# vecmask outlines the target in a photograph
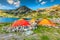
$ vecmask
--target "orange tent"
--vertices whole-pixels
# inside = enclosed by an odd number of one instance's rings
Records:
[[[39,25],[45,25],[52,26],[56,26],[56,24],[55,24],[51,21],[47,19],[45,19],[41,20],[38,24]]]
[[[13,23],[12,26],[13,27],[24,26],[22,27],[30,25],[29,22],[23,19],[22,20],[18,20]]]

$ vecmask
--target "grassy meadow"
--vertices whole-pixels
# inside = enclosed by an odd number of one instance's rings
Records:
[[[34,30],[33,30],[36,35],[37,36],[33,36],[29,38],[24,39],[26,40],[60,40],[60,28],[56,29],[57,28],[51,28],[43,26],[38,26],[38,28]]]
[[[43,26],[39,25],[41,26],[38,26],[38,28],[32,31],[35,32],[33,34],[28,36],[29,37],[24,37],[24,40],[60,40],[60,28],[56,28]],[[3,26],[8,26],[12,23],[3,23],[5,24],[0,24],[0,34],[4,34],[9,32],[3,31],[2,30]]]

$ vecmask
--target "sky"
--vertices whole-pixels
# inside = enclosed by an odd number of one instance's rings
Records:
[[[27,7],[32,9],[33,10],[37,10],[39,8],[45,8],[55,5],[60,4],[60,0],[0,0],[0,9],[7,9],[5,10],[15,9],[22,6],[27,6]]]

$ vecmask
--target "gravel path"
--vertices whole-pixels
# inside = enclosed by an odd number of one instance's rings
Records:
[[[0,40],[13,40],[11,39],[18,40],[23,40],[22,36],[19,36],[15,34],[10,34],[12,33],[8,34],[0,34]]]
[[[28,38],[32,37],[36,38],[38,36],[36,34],[25,36],[24,34],[20,35],[10,33],[8,34],[0,34],[0,40],[13,40],[11,39],[16,40],[25,40],[23,39]]]

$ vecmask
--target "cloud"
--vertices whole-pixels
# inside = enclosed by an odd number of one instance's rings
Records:
[[[43,1],[42,3],[41,1],[41,5],[43,5],[47,3],[48,2]]]
[[[21,6],[20,5],[20,1],[16,2],[14,2],[14,5],[17,7]]]
[[[19,7],[20,5],[20,1],[18,0],[7,0],[8,3],[15,6],[15,7]]]
[[[6,1],[10,4],[13,4],[14,0],[8,0]]]
[[[54,0],[51,0],[51,2],[54,2]]]
[[[36,3],[40,2],[39,3],[43,0],[36,0]]]
[[[39,0],[40,3],[42,0]]]
[[[0,5],[0,9],[7,7],[1,4]]]

